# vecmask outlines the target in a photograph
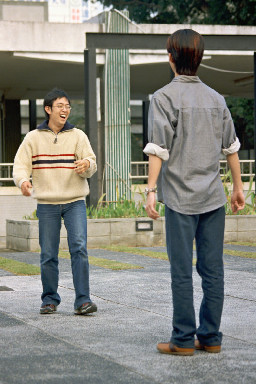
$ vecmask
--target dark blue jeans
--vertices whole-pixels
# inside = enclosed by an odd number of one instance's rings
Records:
[[[58,262],[58,257],[60,237],[61,221],[63,217],[65,226],[67,230],[69,251],[70,251],[73,280],[75,291],[75,300],[74,307],[77,308],[86,302],[91,302],[89,291],[89,267],[87,249],[87,221],[85,201],[80,200],[70,203],[61,205],[45,204],[38,204],[37,209],[37,214],[39,221],[39,241],[41,249],[40,266],[41,264],[41,277],[43,288],[42,299],[43,305],[50,304],[59,305],[61,298],[57,292],[59,275]]]
[[[225,209],[222,207],[216,210],[202,214],[194,215],[187,215],[181,214],[170,209],[166,206],[165,212],[166,220],[166,230],[167,250],[171,266],[171,270],[173,305],[173,329],[171,338],[171,342],[180,347],[194,347],[194,336],[196,335],[201,343],[209,346],[220,345],[222,338],[222,334],[219,330],[223,306],[224,294],[223,243],[224,239]],[[203,298],[200,309],[199,320],[199,325],[196,329],[196,323],[193,296],[192,266],[193,254],[193,243],[194,237],[196,241],[197,259],[197,270],[202,279]]]

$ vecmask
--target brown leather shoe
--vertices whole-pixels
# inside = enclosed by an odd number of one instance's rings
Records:
[[[221,351],[221,345],[213,346],[209,346],[200,344],[199,340],[195,340],[195,349],[198,350],[203,350],[209,353],[220,353]]]
[[[184,356],[190,356],[194,354],[195,349],[193,348],[182,348],[175,345],[171,343],[158,343],[157,346],[157,348],[160,353],[167,354],[177,355]]]

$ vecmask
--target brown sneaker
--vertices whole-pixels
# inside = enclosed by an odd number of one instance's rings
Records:
[[[87,303],[82,304],[79,308],[75,309],[74,313],[77,315],[86,315],[90,313],[96,312],[97,310],[97,305],[91,302],[87,302]]]
[[[200,344],[199,340],[195,340],[195,349],[198,350],[203,350],[209,353],[220,353],[221,351],[221,345],[213,346],[209,346]]]
[[[40,309],[40,314],[51,314],[57,311],[57,306],[53,304],[45,304],[47,305],[42,305]]]
[[[177,355],[184,356],[192,356],[194,353],[195,349],[193,348],[182,348],[175,345],[171,343],[158,343],[157,346],[157,348],[160,353],[167,354]]]

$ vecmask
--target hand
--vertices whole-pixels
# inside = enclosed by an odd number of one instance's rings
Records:
[[[32,184],[28,181],[26,181],[22,183],[21,187],[21,191],[24,196],[31,196],[32,188]]]
[[[81,160],[78,160],[74,162],[75,166],[75,171],[77,174],[81,174],[88,170],[90,166],[90,164],[89,160],[85,159]]]
[[[155,220],[160,217],[159,213],[155,210],[156,204],[156,200],[155,193],[153,192],[149,192],[147,196],[146,211],[148,216],[153,219]]]
[[[243,191],[233,191],[231,198],[231,208],[233,213],[235,214],[239,211],[243,209],[244,209],[245,205],[245,200],[244,196]]]

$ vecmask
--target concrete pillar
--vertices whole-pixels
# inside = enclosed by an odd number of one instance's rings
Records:
[[[4,102],[4,108],[3,131],[3,142],[1,143],[2,149],[2,162],[13,162],[16,153],[19,146],[21,142],[21,121],[20,104],[20,100],[7,100],[7,98]]]
[[[29,100],[29,129],[30,131],[36,129],[37,125],[37,113],[36,108],[37,108],[36,104],[36,100]]]
[[[4,162],[3,161],[3,151],[4,133],[4,101],[2,100],[0,100],[0,163]]]

